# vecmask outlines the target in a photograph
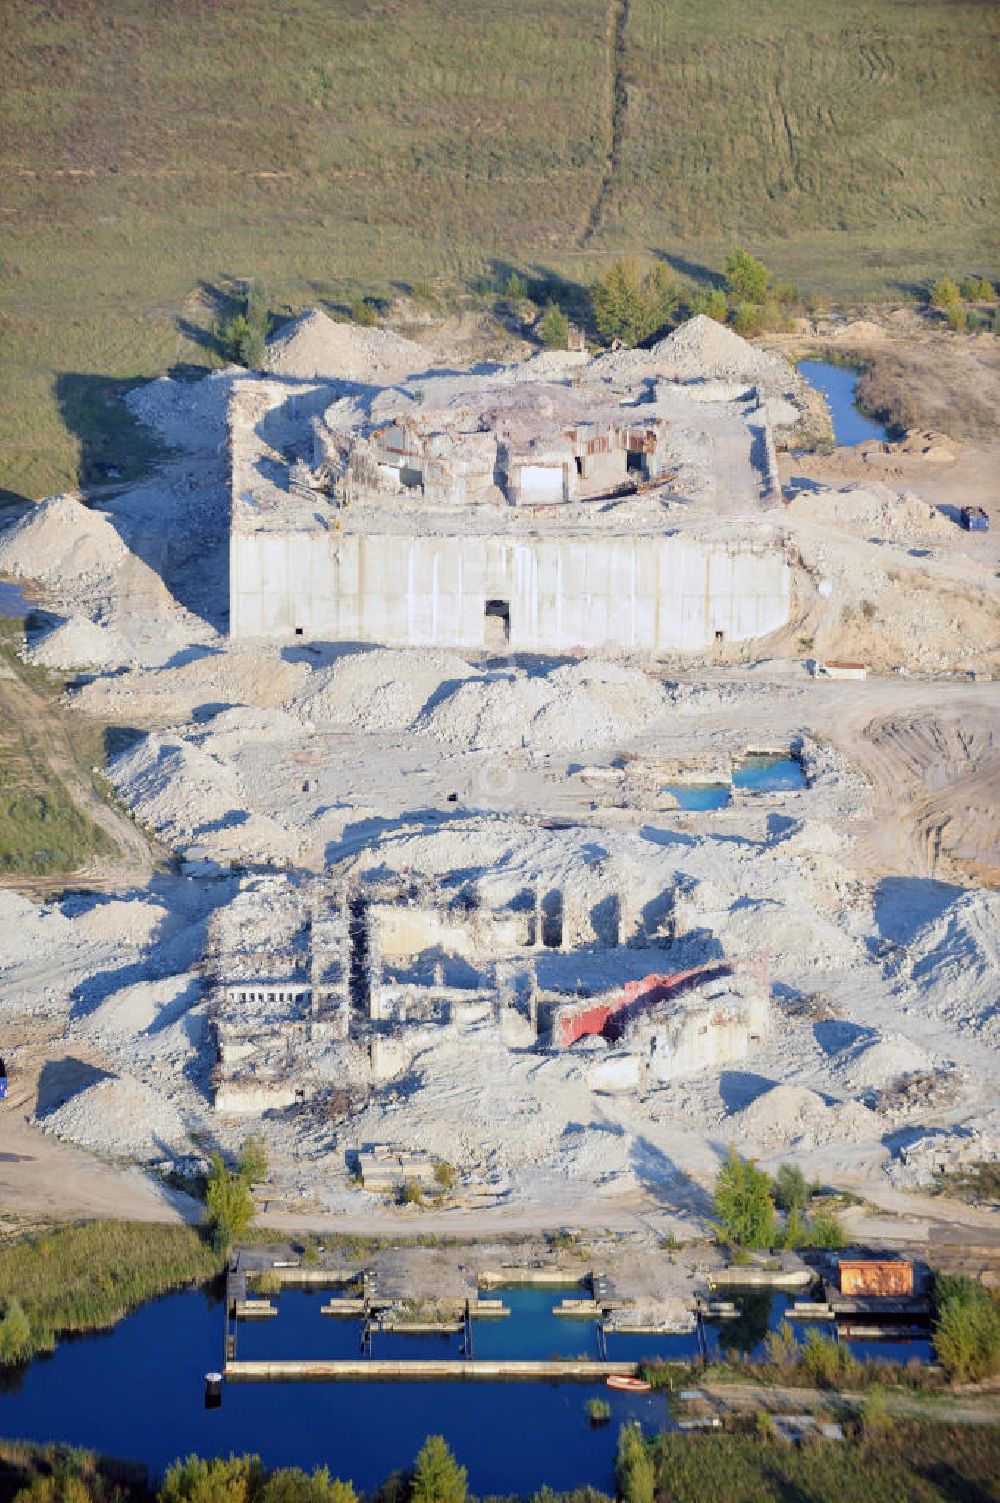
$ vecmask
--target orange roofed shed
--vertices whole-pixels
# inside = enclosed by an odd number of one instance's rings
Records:
[[[849,1260],[843,1259],[839,1261],[840,1291],[843,1295],[887,1297],[912,1295],[914,1286],[913,1263],[907,1260]]]

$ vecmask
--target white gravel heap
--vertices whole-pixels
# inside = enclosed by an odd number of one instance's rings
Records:
[[[81,616],[72,616],[60,622],[44,635],[31,643],[24,654],[27,660],[36,665],[58,669],[65,669],[85,666],[98,667],[117,662],[120,653],[112,633],[108,629]]]
[[[247,799],[236,771],[190,741],[177,737],[152,733],[109,764],[109,776],[118,793],[150,824],[173,840],[181,840],[246,809]]]
[[[730,1116],[726,1122],[726,1130],[742,1150],[748,1144],[761,1149],[793,1145],[800,1150],[836,1141],[850,1140],[861,1143],[877,1138],[880,1133],[879,1119],[875,1113],[856,1101],[828,1105],[819,1094],[803,1087],[777,1085],[756,1098],[750,1105]]]
[[[440,686],[467,680],[475,673],[461,657],[440,651],[375,649],[353,652],[338,658],[328,667],[317,669],[288,706],[305,722],[332,728],[379,731],[408,729]]]
[[[335,322],[317,308],[301,315],[286,325],[269,341],[264,362],[265,369],[272,373],[304,379],[319,377],[381,384],[427,368],[429,363],[427,353],[422,346],[386,330]]]
[[[157,1092],[128,1077],[122,1076],[100,1080],[76,1095],[42,1119],[42,1125],[53,1134],[101,1153],[126,1156],[139,1160],[163,1157],[164,1153],[188,1146],[187,1130],[179,1111]]]
[[[45,499],[0,535],[0,572],[53,585],[68,581],[76,585],[106,579],[124,563],[128,550],[118,531],[103,513],[88,507],[75,495],[67,493]]]
[[[570,750],[609,744],[649,727],[670,708],[670,695],[663,685],[639,669],[598,660],[564,666],[544,676],[530,676],[519,671],[506,671],[463,683],[422,716],[413,727],[443,743],[473,749],[512,749],[525,745],[544,750]]]

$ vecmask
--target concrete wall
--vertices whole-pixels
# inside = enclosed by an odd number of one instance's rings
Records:
[[[324,532],[236,532],[231,540],[231,633],[236,638],[305,636],[397,646],[436,645],[478,651],[485,646],[485,601],[510,602],[510,651],[532,651],[615,648],[640,651],[701,650],[721,632],[726,641],[748,640],[785,625],[789,615],[790,569],[780,551],[714,545],[683,537],[526,538],[516,541],[484,536],[369,536]]]

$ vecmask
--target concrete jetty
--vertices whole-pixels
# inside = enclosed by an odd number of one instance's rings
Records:
[[[637,1376],[638,1364],[634,1362],[579,1359],[552,1360],[482,1359],[391,1360],[376,1358],[321,1360],[236,1360],[225,1363],[224,1376],[229,1381],[334,1381],[435,1379],[440,1380],[538,1380],[597,1381],[612,1375]]]

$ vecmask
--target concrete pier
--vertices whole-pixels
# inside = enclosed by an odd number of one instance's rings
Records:
[[[224,1375],[228,1381],[335,1381],[432,1379],[437,1380],[536,1380],[599,1381],[611,1375],[637,1376],[638,1364],[634,1362],[579,1359],[554,1360],[462,1359],[391,1360],[376,1358],[322,1360],[240,1360],[227,1362]]]

